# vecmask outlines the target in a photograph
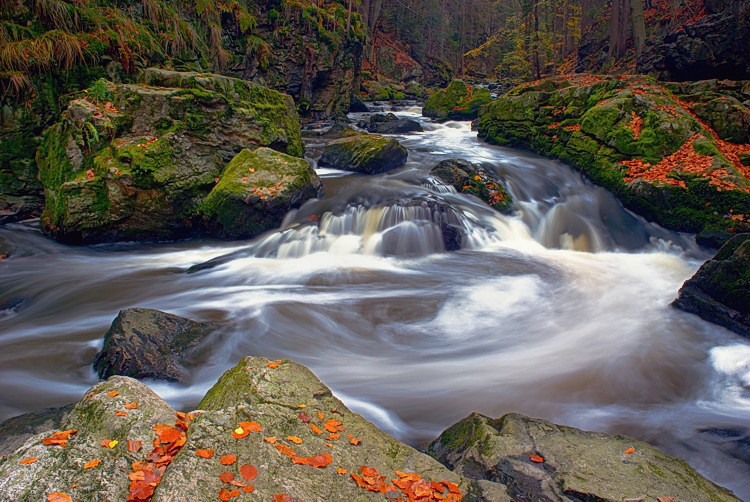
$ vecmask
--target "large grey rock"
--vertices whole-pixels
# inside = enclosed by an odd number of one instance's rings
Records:
[[[506,213],[512,209],[512,199],[497,176],[481,166],[462,159],[449,159],[439,162],[430,172],[446,184],[453,186],[457,192],[474,195],[484,201],[496,210]]]
[[[208,323],[199,323],[186,318],[151,309],[135,308],[121,311],[105,335],[103,348],[97,355],[93,366],[102,380],[114,375],[121,375],[141,379],[151,379],[184,382],[187,378],[186,363],[199,347],[205,348],[210,335],[216,331],[217,327]]]
[[[684,462],[661,452],[645,443],[623,436],[589,432],[511,413],[494,420],[478,414],[473,414],[448,429],[430,446],[429,451],[436,458],[459,474],[474,479],[485,479],[504,484],[513,500],[556,501],[654,501],[658,500],[701,501],[738,501],[731,493],[705,479]]]
[[[684,283],[679,292],[679,297],[672,303],[675,307],[697,315],[708,321],[725,327],[745,337],[750,337],[750,234],[740,234],[727,241],[712,259],[703,264],[693,277]]]

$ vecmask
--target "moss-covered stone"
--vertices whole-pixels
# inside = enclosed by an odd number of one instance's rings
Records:
[[[747,169],[727,144],[721,142],[711,125],[697,117],[686,96],[673,94],[676,87],[664,86],[647,77],[612,78],[593,76],[580,76],[571,78],[550,78],[517,87],[488,105],[478,124],[479,137],[496,144],[528,148],[538,153],[562,159],[583,171],[593,181],[611,190],[630,209],[669,228],[692,232],[724,232],[728,235],[750,229],[750,182]],[[691,94],[692,103],[699,98]]]
[[[746,337],[750,337],[750,234],[741,234],[734,237],[724,244],[713,258],[705,263],[692,278],[685,282],[679,293],[679,298],[672,304],[681,309],[698,315],[703,318],[732,330]]]
[[[367,174],[377,174],[392,170],[404,165],[407,159],[408,154],[405,148],[395,139],[373,134],[358,134],[335,140],[327,144],[319,161],[320,165]]]
[[[458,473],[477,479],[484,479],[506,484],[512,500],[656,500],[660,497],[673,497],[677,500],[738,501],[731,493],[705,479],[683,461],[665,454],[647,444],[627,437],[584,431],[514,414],[508,414],[494,420],[478,414],[473,414],[448,429],[429,447],[429,453]]]
[[[37,155],[37,161],[46,198],[42,222],[43,229],[57,239],[71,243],[81,243],[122,240],[159,240],[206,234],[201,214],[204,200],[230,160],[245,147],[267,146],[297,157],[304,154],[298,119],[292,98],[256,84],[218,75],[150,69],[142,73],[143,84],[113,84],[98,80],[97,84],[106,90],[111,101],[101,102],[88,97],[72,100],[65,113],[65,118],[47,130]],[[284,215],[277,211],[272,215],[279,224]],[[220,235],[240,235],[224,229]]]
[[[478,115],[481,107],[491,102],[491,98],[489,90],[485,88],[468,86],[462,80],[453,80],[446,88],[434,92],[426,101],[423,108],[423,115],[429,117],[440,120],[474,120]]]
[[[251,237],[276,227],[291,208],[299,207],[304,201],[317,196],[321,186],[320,180],[312,168],[305,160],[280,153],[268,148],[259,148],[253,151],[245,149],[232,159],[216,185],[206,198],[201,208],[211,234],[227,238],[240,238]]]
[[[444,182],[454,187],[457,192],[474,195],[484,201],[499,212],[507,213],[512,210],[512,198],[502,184],[498,177],[489,172],[481,166],[461,159],[451,159],[442,161],[431,170],[431,174],[435,175]]]

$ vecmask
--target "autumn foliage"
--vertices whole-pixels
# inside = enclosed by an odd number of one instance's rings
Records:
[[[389,484],[386,475],[381,475],[377,468],[369,466],[360,466],[359,474],[351,473],[351,477],[359,487],[368,491],[384,494],[387,498],[405,502],[419,501],[424,502],[442,501],[447,502],[459,502],[462,497],[458,484],[449,481],[429,482],[416,473],[407,473],[396,471],[397,478],[391,479]]]

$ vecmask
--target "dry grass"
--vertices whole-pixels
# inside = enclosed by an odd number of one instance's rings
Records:
[[[11,97],[17,99],[24,95],[24,94],[32,92],[34,89],[33,83],[25,73],[16,71],[6,71],[4,72],[0,72],[0,97],[2,98]]]
[[[36,16],[44,21],[55,29],[70,31],[77,31],[80,26],[80,20],[78,14],[78,9],[72,4],[59,0],[32,0],[31,5],[32,11]]]

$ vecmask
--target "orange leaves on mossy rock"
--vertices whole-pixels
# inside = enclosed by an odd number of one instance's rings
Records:
[[[163,424],[157,424],[152,427],[156,435],[153,441],[154,448],[147,457],[145,462],[134,462],[129,476],[130,482],[128,498],[128,502],[149,502],[156,488],[160,482],[167,467],[185,444],[187,440],[186,433],[191,415],[178,412],[176,421],[174,426]]]
[[[118,440],[108,439],[102,439],[100,443],[100,446],[105,448],[112,449],[116,447],[119,443],[119,441]]]
[[[243,421],[244,422],[239,422],[238,427],[232,431],[232,434],[235,439],[241,439],[247,437],[251,433],[263,432],[262,426],[258,422],[252,421],[251,422]]]
[[[201,458],[208,459],[212,458],[214,455],[214,450],[212,449],[199,449],[195,451],[195,455]]]
[[[117,417],[123,417],[128,416],[128,413],[124,411],[118,411],[113,414]]]
[[[297,436],[287,436],[286,440],[287,439],[290,442],[298,445],[303,443],[303,439]]]
[[[529,456],[529,460],[532,462],[537,463],[542,463],[545,461],[544,457],[541,456],[536,454],[533,454]]]
[[[83,467],[85,469],[89,469],[94,468],[100,465],[102,460],[98,459],[94,459],[90,461],[85,463]]]
[[[323,431],[316,425],[310,422],[309,427],[313,433],[319,435],[323,434]]]
[[[139,405],[138,404],[137,402],[132,402],[124,405],[124,408],[129,410],[136,409],[137,409]]]
[[[324,468],[328,466],[332,461],[332,455],[328,453],[321,453],[323,454],[316,455],[309,457],[291,456],[293,464],[303,465],[307,465],[311,467],[318,468]]]
[[[629,123],[628,127],[633,137],[634,141],[636,141],[639,139],[642,129],[643,124],[643,120],[635,111],[631,111],[631,119]]]
[[[625,449],[623,454],[630,455],[636,452],[636,449],[632,447]]]
[[[72,498],[68,494],[61,492],[52,492],[47,495],[47,502],[72,502]]]
[[[458,484],[447,481],[426,481],[418,473],[406,473],[399,471],[395,471],[397,478],[391,480],[392,484],[387,483],[387,477],[380,474],[376,468],[368,466],[360,466],[360,474],[350,473],[352,478],[360,488],[373,492],[385,494],[394,491],[393,495],[385,495],[389,498],[399,498],[397,500],[427,502],[459,502],[462,497]],[[397,495],[398,491],[402,493]]]
[[[283,493],[279,494],[274,494],[273,497],[273,502],[292,502],[292,498],[288,495]]]
[[[219,476],[219,478],[222,482],[227,483],[231,483],[234,479],[234,475],[232,472],[228,471],[223,471]]]
[[[266,443],[275,444],[278,442],[277,438],[272,436],[270,437],[264,437],[263,439]]]
[[[67,446],[68,441],[72,435],[75,435],[78,431],[74,429],[70,430],[55,432],[53,434],[42,440],[42,444],[49,446],[59,446],[63,448]]]
[[[330,433],[334,433],[344,431],[343,423],[337,420],[333,419],[329,419],[324,422],[324,429]]]
[[[221,456],[220,461],[221,465],[232,465],[237,461],[237,457],[234,455],[230,454],[226,454]]]
[[[28,458],[21,459],[19,462],[20,465],[29,465],[34,463],[38,461],[38,458],[36,457],[26,457]]]
[[[229,490],[225,488],[222,488],[219,493],[219,500],[225,502],[240,496],[241,494],[240,490],[238,489]]]
[[[348,473],[347,469],[343,468],[337,468],[336,470],[337,474],[342,475],[344,475]]]

